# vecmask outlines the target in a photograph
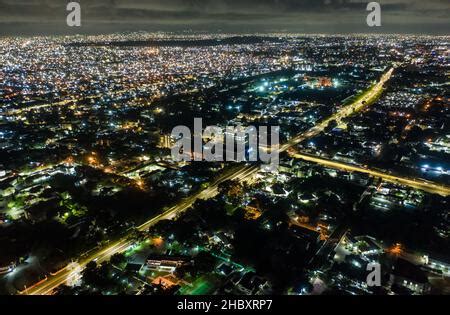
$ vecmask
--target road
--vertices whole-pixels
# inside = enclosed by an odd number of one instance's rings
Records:
[[[76,97],[72,97],[72,98],[51,103],[36,105],[31,106],[17,109],[11,109],[6,112],[5,115],[12,116],[23,114],[31,111],[38,110],[46,108],[50,108],[62,106],[66,106],[70,104],[76,104],[80,101],[83,100],[83,101],[99,99],[103,95],[91,95],[93,96],[88,96],[81,99]],[[111,92],[111,96],[119,96],[128,91],[129,90],[119,90],[121,91],[116,91],[112,93]]]
[[[308,264],[311,266],[315,266],[321,260],[327,260],[331,258],[330,256],[333,252],[337,245],[340,244],[349,231],[346,224],[342,224],[335,229],[327,240],[322,244],[314,255],[310,260]]]
[[[450,195],[450,187],[418,178],[411,178],[399,176],[360,166],[349,164],[306,154],[298,153],[294,153],[290,156],[317,164],[335,169],[348,172],[355,172],[367,174],[373,177],[380,178],[388,182],[399,184],[434,194],[438,194],[445,197]]]
[[[259,166],[249,166],[241,167],[236,171],[231,174],[223,176],[217,180],[209,187],[194,195],[185,199],[175,206],[163,213],[155,217],[138,227],[138,230],[145,231],[162,220],[171,219],[175,218],[177,214],[187,210],[196,201],[200,199],[208,199],[214,197],[218,192],[218,187],[220,183],[229,180],[245,180],[249,178],[259,170]],[[48,276],[47,280],[25,290],[19,293],[31,295],[46,295],[51,294],[53,290],[67,282],[79,274],[73,272],[70,268],[66,267],[58,272],[57,274]],[[94,261],[101,263],[109,260],[114,254],[123,252],[134,243],[125,237],[108,245],[104,248],[97,250],[77,262],[83,269],[89,262]]]
[[[339,110],[335,114],[324,120],[314,127],[305,133],[298,136],[292,139],[282,146],[280,147],[280,151],[283,152],[309,138],[315,137],[325,130],[331,121],[335,120],[339,124],[343,118],[347,117],[371,104],[375,100],[377,99],[380,94],[383,90],[384,85],[389,81],[395,69],[391,68],[381,77],[380,81],[369,89],[362,97],[358,99],[353,103],[343,107]]]
[[[351,104],[343,107],[336,113],[304,133],[299,135],[280,147],[279,152],[284,152],[303,141],[319,134],[328,126],[329,122],[335,120],[339,123],[342,119],[367,106],[378,96],[383,89],[384,84],[391,78],[394,68],[391,68],[388,72],[383,75],[378,83],[371,87],[362,97]],[[243,181],[248,180],[260,169],[258,165],[244,165],[239,167],[231,174],[224,175],[214,182],[207,188],[196,194],[182,201],[162,214],[155,217],[138,227],[139,230],[144,231],[162,220],[174,218],[178,213],[187,210],[197,199],[206,199],[214,197],[217,193],[218,184],[228,180],[236,180]],[[39,283],[19,293],[31,295],[46,295],[51,294],[53,290],[62,285],[76,276],[70,268],[66,267],[58,272],[57,274],[48,276],[47,280]],[[89,262],[94,261],[101,263],[107,261],[113,254],[124,252],[132,243],[126,236],[120,240],[113,242],[104,248],[97,250],[77,262],[83,269]]]

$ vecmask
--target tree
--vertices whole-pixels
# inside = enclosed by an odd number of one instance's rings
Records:
[[[115,266],[120,266],[126,263],[127,261],[126,257],[121,253],[117,253],[112,256],[110,260],[111,264]]]
[[[110,279],[109,274],[109,268],[108,264],[102,264],[99,268],[96,262],[89,262],[86,267],[82,274],[83,279],[84,283],[100,290],[103,290],[109,287],[114,286],[114,282]]]
[[[239,181],[233,180],[229,180],[219,184],[218,187],[219,194],[229,197],[234,198],[238,197],[243,191],[243,187],[241,183]]]
[[[63,285],[57,288],[56,289],[54,293],[56,295],[69,296],[73,296],[74,294],[74,290],[70,287],[66,285]]]
[[[211,272],[214,270],[216,263],[216,259],[210,253],[203,251],[202,250],[194,259],[194,265],[197,270],[201,273],[206,273]]]
[[[171,233],[174,222],[170,220],[162,220],[157,223],[157,224],[150,227],[148,231],[151,237],[164,237],[164,238]]]
[[[330,132],[338,126],[337,121],[335,120],[331,120],[328,124],[326,128],[325,129],[326,132]]]

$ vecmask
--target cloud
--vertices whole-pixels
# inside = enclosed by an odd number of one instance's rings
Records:
[[[251,28],[265,30],[277,30],[284,29],[293,31],[316,28],[318,32],[328,29],[337,32],[351,30],[359,32],[373,31],[365,23],[367,1],[359,0],[146,0],[80,0],[84,27],[80,31],[85,31],[99,24],[108,25],[115,31],[129,28],[133,25],[137,25],[144,29],[148,27],[170,26],[175,29],[184,29],[194,27],[210,30],[219,28],[230,29],[239,29],[239,25]],[[382,7],[383,28],[388,32],[414,30],[448,34],[449,27],[450,5],[449,0],[379,0]],[[31,24],[38,32],[40,25],[59,24],[64,28],[66,15],[65,5],[70,1],[52,0],[0,0],[0,23],[17,26],[22,29]]]

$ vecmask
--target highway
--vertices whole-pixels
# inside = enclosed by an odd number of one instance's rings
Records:
[[[218,192],[218,187],[220,183],[229,180],[245,180],[250,178],[259,170],[259,166],[254,165],[250,166],[241,167],[236,171],[230,174],[221,177],[217,180],[209,187],[194,195],[185,199],[175,206],[169,209],[165,212],[155,217],[136,228],[141,231],[145,231],[162,220],[171,219],[175,218],[178,214],[188,209],[193,203],[199,199],[208,199],[214,197]],[[79,275],[72,270],[68,266],[53,275],[48,276],[47,280],[25,290],[19,293],[31,295],[46,295],[51,294],[53,290]],[[133,243],[127,236],[120,239],[109,244],[104,248],[95,251],[77,262],[83,269],[89,262],[94,261],[101,263],[109,260],[114,254],[126,251]]]
[[[291,156],[300,159],[335,169],[348,172],[357,172],[367,174],[373,177],[380,178],[388,182],[399,184],[434,194],[438,194],[445,197],[450,195],[450,187],[432,182],[422,179],[410,178],[402,176],[398,176],[380,171],[364,167],[323,158],[307,154],[297,153],[292,153]]]
[[[186,210],[198,199],[206,199],[214,197],[217,193],[218,184],[228,180],[234,180],[245,181],[251,179],[256,172],[260,169],[259,165],[244,165],[237,168],[233,173],[222,175],[207,188],[182,201],[177,205],[171,208],[141,225],[137,229],[144,231],[162,220],[175,218],[177,214]],[[279,152],[284,152],[303,141],[319,134],[328,126],[329,122],[335,120],[339,123],[342,119],[371,104],[383,90],[384,84],[391,78],[394,68],[392,68],[383,75],[378,83],[374,85],[361,97],[353,103],[343,107],[336,113],[304,133],[299,135],[280,147]],[[46,281],[43,281],[19,293],[31,295],[46,295],[50,294],[58,287],[77,276],[68,266],[54,275],[49,275]],[[132,243],[126,235],[122,239],[113,242],[98,250],[94,251],[86,257],[81,258],[77,262],[83,269],[90,261],[95,261],[101,263],[108,260],[113,254],[124,252]]]
[[[69,99],[59,101],[51,103],[36,105],[31,106],[17,109],[12,109],[7,111],[5,114],[9,116],[13,116],[23,114],[31,111],[38,110],[46,108],[50,108],[62,106],[66,106],[69,104],[76,104],[81,100],[93,100],[98,99],[102,96],[100,95],[94,95],[90,96],[87,96],[82,99],[74,97],[73,97]],[[115,91],[115,92],[110,95],[112,96],[119,96],[128,91],[126,90],[121,90],[119,91]]]
[[[336,113],[328,118],[324,120],[314,127],[305,133],[301,134],[287,142],[287,143],[280,147],[280,152],[285,152],[290,148],[300,143],[309,138],[315,137],[319,134],[324,131],[331,121],[335,120],[339,124],[342,120],[342,119],[351,115],[356,112],[361,110],[370,105],[375,101],[383,90],[385,83],[389,81],[395,69],[391,68],[381,77],[380,81],[369,89],[362,97],[358,99],[354,102],[342,108]]]

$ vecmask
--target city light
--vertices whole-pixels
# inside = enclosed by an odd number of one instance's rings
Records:
[[[111,11],[125,20],[115,26],[119,29],[128,24],[121,5],[112,10],[81,10],[90,14],[82,28],[71,30],[74,35],[7,35],[0,39],[0,294],[38,295],[253,296],[290,295],[421,295],[446,293],[442,280],[450,278],[450,265],[444,246],[450,226],[447,209],[450,193],[448,165],[450,151],[448,81],[448,40],[447,36],[387,34],[386,28],[366,34],[345,31],[346,35],[302,34],[292,33],[289,19],[296,14],[296,6],[289,6],[289,16],[270,4],[259,5],[243,28],[234,14],[246,15],[248,3],[204,8],[193,6],[188,13],[162,2],[157,7],[185,24],[219,10],[208,22],[180,30],[171,23],[161,23],[172,31],[110,31],[107,16]],[[230,29],[250,32],[262,16],[267,29],[284,30],[279,33],[256,32],[245,35],[226,32]],[[84,34],[92,18],[101,13],[104,24],[95,35]],[[305,18],[315,10],[305,3]],[[141,15],[135,17],[136,27],[143,26]],[[31,21],[43,21],[47,11],[38,10],[42,16]],[[321,14],[313,20],[335,21]],[[155,29],[168,14],[159,14]],[[66,28],[54,27],[53,32],[66,33]],[[212,30],[212,21],[224,30]],[[348,6],[346,16],[357,10]],[[441,3],[436,10],[446,12]]]

